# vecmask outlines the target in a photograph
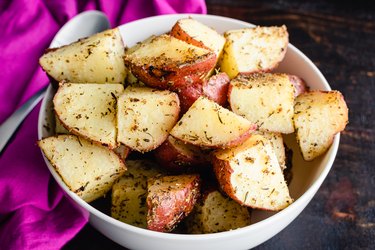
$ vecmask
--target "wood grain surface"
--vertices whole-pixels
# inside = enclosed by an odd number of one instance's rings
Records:
[[[349,123],[341,136],[339,151],[331,171],[316,195],[303,212],[283,231],[255,249],[375,249],[375,93],[375,1],[352,1],[291,1],[207,0],[208,13],[235,18],[259,25],[287,25],[290,36],[290,42],[302,51],[316,64],[328,81],[332,88],[342,92],[349,107]],[[103,236],[88,224],[64,249],[124,249]]]

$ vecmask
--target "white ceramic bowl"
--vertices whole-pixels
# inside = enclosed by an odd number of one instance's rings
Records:
[[[192,235],[161,233],[135,227],[118,221],[103,213],[81,199],[68,189],[54,169],[46,160],[48,168],[58,183],[79,208],[83,215],[88,216],[91,224],[102,233],[119,244],[132,249],[160,249],[164,250],[173,249],[206,249],[248,249],[256,246],[268,240],[282,230],[300,214],[315,194],[329,172],[335,158],[339,142],[339,135],[336,135],[330,149],[322,156],[311,162],[303,161],[298,150],[293,136],[287,136],[286,143],[294,150],[292,171],[293,178],[289,186],[291,195],[296,201],[285,209],[277,213],[273,213],[261,211],[254,211],[252,215],[252,224],[244,228],[220,233],[200,235]],[[233,19],[218,16],[186,14],[179,15],[168,15],[152,17],[132,22],[119,27],[124,41],[128,47],[151,36],[169,31],[178,19],[190,16],[214,28],[221,33],[228,30],[254,26],[248,23]],[[289,45],[286,56],[276,71],[294,74],[303,78],[312,89],[330,90],[330,87],[324,77],[314,64],[301,52],[292,45]],[[50,87],[43,101],[40,112],[38,128],[39,138],[48,137],[53,132],[45,130],[45,125],[50,127],[54,123],[51,108],[51,101],[54,93],[52,88]]]

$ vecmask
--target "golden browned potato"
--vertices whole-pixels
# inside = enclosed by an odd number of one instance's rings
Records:
[[[199,97],[186,113],[182,117],[173,128],[170,133],[174,137],[188,143],[199,146],[217,148],[222,148],[234,146],[240,144],[247,139],[256,128],[256,126],[244,118],[222,107],[216,103],[204,97]]]
[[[154,231],[169,232],[173,230],[181,220],[187,216],[192,210],[198,198],[200,189],[200,179],[199,175],[179,175],[175,176],[165,176],[149,179],[148,184],[147,205],[148,209],[147,216],[147,228]]]
[[[249,121],[258,125],[259,130],[271,132],[275,132],[287,134],[294,132],[293,122],[294,108],[294,87],[287,74],[273,73],[253,73],[255,74],[243,75],[239,75],[231,81],[229,86],[228,95],[230,106],[233,112],[248,119]]]
[[[57,135],[59,136],[49,137],[38,141],[38,145],[46,157],[69,189],[87,202],[90,202],[105,195],[111,188],[115,180],[122,176],[126,170],[124,163],[116,153],[104,146],[95,144],[82,138],[72,135]]]
[[[312,91],[301,94],[297,97],[295,102],[294,117],[294,124],[296,131],[297,142],[298,142],[305,160],[310,161],[322,154],[329,148],[332,143],[335,134],[345,129],[345,127],[348,122],[348,109],[343,96],[339,91],[331,91],[327,92],[323,91]]]
[[[115,148],[117,145],[116,135],[117,137],[116,118],[116,105],[117,99],[123,92],[123,84],[89,84],[67,83],[65,84],[61,84],[53,100],[55,113],[60,121],[67,130],[72,133],[102,144],[109,146],[111,148]]]
[[[292,203],[293,199],[289,196],[289,191],[275,153],[269,141],[261,135],[252,135],[247,141],[237,147],[216,151],[213,155],[213,160],[214,172],[223,191],[230,197],[242,205],[254,208],[266,210],[277,211],[283,209]]]
[[[281,133],[277,133],[258,131],[256,131],[253,133],[262,135],[264,137],[269,140],[277,157],[279,164],[282,170],[284,170],[286,167],[286,151],[283,138]]]
[[[118,110],[117,115],[118,116],[117,123],[118,130],[117,139],[120,142],[134,150],[141,152],[151,151],[159,146],[165,141],[168,136],[170,131],[178,120],[179,114],[179,100],[176,93],[166,90],[158,90],[146,87],[127,87],[119,99],[117,103]]]
[[[188,43],[196,46],[206,48],[212,50],[216,55],[217,59],[215,65],[220,58],[226,41],[224,37],[215,30],[196,20],[192,18],[185,18],[177,21],[175,25],[172,28],[170,35],[175,37]],[[213,68],[211,72],[213,72]]]
[[[160,166],[164,167],[170,170],[177,171],[183,171],[189,169],[193,167],[208,166],[210,165],[209,158],[205,151],[199,147],[191,144],[188,144],[173,137],[174,136],[169,136],[165,142],[154,151],[155,158],[159,162]]]
[[[198,47],[187,43],[169,35],[164,34],[159,36],[153,37],[129,49],[124,58],[125,64],[129,68],[136,78],[147,85],[158,88],[176,90],[186,85],[201,81],[215,65],[216,59],[215,53],[207,49]]]
[[[250,225],[251,220],[251,216],[248,208],[239,204],[235,201],[228,197],[223,195],[220,191],[213,189],[204,194],[202,198],[197,203],[193,211],[188,217],[186,221],[188,232],[193,234],[214,233],[232,230]]]
[[[253,28],[247,28],[227,31],[224,35],[227,41],[224,47],[224,53],[220,65],[221,71],[226,72],[232,80],[239,73],[267,72],[277,67],[284,57],[286,52],[289,41],[288,34],[286,26],[277,27],[275,26],[269,27],[262,27],[258,26]]]
[[[108,30],[80,40],[71,44],[57,48],[48,49],[44,55],[40,58],[39,62],[45,72],[58,82],[63,81],[81,83],[124,83],[126,76],[126,70],[123,62],[123,58],[125,54],[125,48],[118,28]]]

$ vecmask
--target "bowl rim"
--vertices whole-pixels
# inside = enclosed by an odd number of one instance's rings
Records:
[[[274,224],[285,216],[292,214],[299,209],[302,211],[313,197],[325,179],[331,169],[337,153],[340,139],[340,132],[334,136],[333,142],[326,154],[330,155],[324,159],[324,168],[320,174],[313,183],[309,186],[305,192],[290,205],[286,208],[267,218],[253,224],[233,230],[215,233],[201,234],[187,234],[163,233],[137,227],[117,220],[102,212],[83,200],[70,190],[63,182],[61,178],[46,158],[42,152],[41,153],[48,168],[55,180],[64,191],[65,194],[72,199],[81,207],[90,213],[107,222],[117,227],[150,237],[166,240],[190,240],[188,239],[201,240],[230,238],[235,235],[246,234]],[[254,24],[228,17],[205,14],[197,14],[186,13],[182,14],[168,14],[149,17],[137,20],[118,26],[120,29],[124,27],[135,25],[142,22],[147,22],[151,20],[192,17],[193,18],[230,22],[243,26],[254,27]],[[325,90],[332,90],[322,73],[317,67],[309,58],[293,45],[290,42],[287,49],[292,51],[302,58],[320,79],[324,86]],[[44,114],[48,104],[48,99],[46,98],[53,90],[52,86],[50,85],[40,107],[38,121],[38,140],[43,139],[43,130]],[[299,215],[299,211],[295,217]],[[292,219],[288,224],[294,220]]]

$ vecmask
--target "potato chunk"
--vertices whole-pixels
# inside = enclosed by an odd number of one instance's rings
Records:
[[[244,75],[240,75],[231,81],[228,92],[230,106],[233,112],[244,117],[258,126],[259,130],[271,132],[277,132],[286,134],[294,132],[293,120],[294,110],[294,87],[287,74],[263,73],[254,73],[256,74]]]
[[[48,49],[44,55],[40,58],[39,62],[43,69],[49,75],[58,82],[65,80],[69,82],[86,83],[96,82],[99,83],[124,83],[126,76],[126,70],[123,62],[123,58],[125,54],[125,48],[119,31],[116,27],[115,29],[107,30],[89,37],[77,41],[71,44],[57,48]]]
[[[200,179],[199,175],[180,175],[176,176],[164,176],[162,177],[149,179],[148,184],[147,207],[148,207],[147,220],[147,227],[151,230],[163,232],[169,232],[173,230],[181,220],[187,216],[192,210],[198,198],[200,187]]]
[[[156,148],[164,142],[168,136],[170,131],[178,120],[179,110],[179,100],[177,94],[174,93],[167,90],[158,90],[145,87],[127,87],[118,100],[118,141],[124,144],[132,149],[140,152],[144,152],[152,150]]]
[[[134,47],[129,49],[124,58],[126,65],[139,80],[152,87],[175,90],[188,84],[200,81],[215,66],[216,58],[215,53],[207,49],[202,48],[189,44],[174,37],[165,34],[159,36],[153,37]]]
[[[123,91],[123,84],[82,84],[68,83],[66,84],[61,84],[53,100],[55,112],[61,122],[71,133],[82,136],[88,139],[107,145],[111,148],[115,148],[117,146],[116,111],[116,105],[117,99]]]
[[[147,179],[166,174],[165,172],[154,163],[147,160],[128,160],[126,163],[128,170],[123,176],[116,181],[112,188],[112,199],[111,216],[116,219],[134,226],[143,228],[147,228],[147,207],[146,203],[147,191]]]
[[[340,92],[336,91],[325,92],[321,91],[310,91],[297,96],[295,104],[294,125],[296,129],[296,136],[304,159],[310,161],[322,154],[329,148],[332,143],[335,134],[345,129],[345,127],[348,121],[348,109],[343,96]]]
[[[239,116],[215,103],[215,102],[203,97],[199,97],[173,128],[171,132],[171,135],[181,140],[196,145],[217,148],[223,148],[238,145],[248,138],[257,127],[243,117]]]
[[[222,71],[227,73],[232,79],[239,73],[244,73],[265,72],[270,71],[278,66],[278,65],[283,59],[285,55],[289,41],[288,34],[286,26],[284,26],[278,27],[274,26],[270,27],[259,27],[249,28],[227,31],[224,35],[227,41],[224,47],[224,52],[220,66]]]
[[[175,37],[188,43],[200,47],[207,48],[215,52],[217,59],[215,65],[220,58],[222,54],[226,39],[220,34],[215,30],[196,20],[192,18],[185,18],[177,21],[177,22],[172,28],[170,34]]]
[[[74,135],[59,135],[54,137],[49,137],[38,141],[38,145],[47,159],[55,169],[70,190],[87,202],[90,202],[106,194],[111,188],[115,180],[125,173],[126,168],[123,162],[116,153],[106,147],[94,143],[78,137]]]
[[[198,201],[193,211],[187,219],[187,224],[188,232],[193,234],[214,233],[232,230],[250,225],[250,220],[251,218],[250,213],[247,207],[242,206],[230,198],[223,195],[217,190],[212,190],[206,194],[204,194],[202,199]]]
[[[269,141],[261,135],[253,135],[245,142],[237,147],[223,150],[219,150],[214,153],[213,165],[215,174],[223,191],[230,197],[238,202],[242,205],[265,210],[277,211],[285,208],[293,201],[289,194],[289,191],[275,153]]]

